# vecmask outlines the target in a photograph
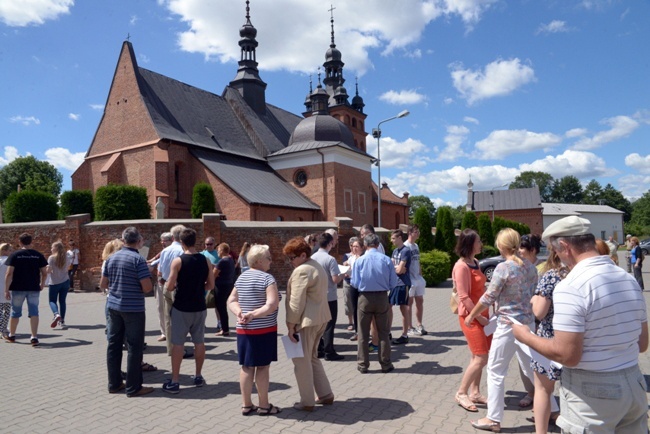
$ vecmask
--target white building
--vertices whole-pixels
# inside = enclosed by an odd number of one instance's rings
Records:
[[[562,203],[542,203],[543,207],[543,225],[545,229],[552,223],[562,218],[573,215],[588,219],[591,223],[591,233],[597,238],[606,240],[611,235],[616,242],[622,243],[625,239],[623,224],[623,218],[624,212],[606,205],[560,204]]]

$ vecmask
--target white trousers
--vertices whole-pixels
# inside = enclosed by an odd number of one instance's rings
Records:
[[[504,400],[505,390],[504,380],[507,375],[509,365],[512,358],[516,353],[520,365],[525,375],[533,382],[533,373],[530,363],[530,358],[517,344],[513,334],[511,325],[498,323],[497,328],[493,335],[488,361],[487,368],[488,404],[487,418],[500,423],[503,418],[505,404]],[[531,330],[534,324],[530,324]]]

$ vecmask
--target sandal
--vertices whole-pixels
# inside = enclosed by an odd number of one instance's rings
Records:
[[[519,407],[521,408],[525,408],[531,406],[533,403],[533,397],[527,395],[519,401]]]
[[[281,413],[281,409],[269,403],[269,407],[267,408],[258,407],[257,410],[257,414],[261,416],[265,416],[274,415],[280,413]]]
[[[487,397],[483,395],[479,394],[479,395],[470,396],[470,400],[475,404],[482,405],[487,405],[488,401]]]
[[[143,362],[141,367],[143,372],[153,372],[158,370],[159,369],[155,366],[145,362]]]
[[[241,412],[243,416],[249,416],[258,410],[258,407],[253,404],[250,406],[242,406],[242,412]]]
[[[222,336],[226,337],[230,335],[229,331],[225,331],[221,330],[216,333],[215,332],[215,336]]]
[[[491,422],[486,423],[481,423],[480,420],[476,421],[471,421],[471,425],[475,428],[481,430],[495,432],[497,433],[501,431],[500,423],[498,422],[493,422],[489,419],[486,419],[490,421]]]
[[[467,411],[472,412],[478,412],[478,410],[467,394],[458,394],[458,392],[455,396],[455,400],[458,405],[462,407]]]

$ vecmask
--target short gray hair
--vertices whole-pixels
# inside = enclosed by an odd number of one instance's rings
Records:
[[[175,241],[180,241],[180,236],[181,232],[185,229],[185,226],[181,225],[174,225],[170,230],[171,233],[174,240]]]
[[[173,239],[173,235],[169,232],[165,232],[160,235],[160,239],[170,241],[174,240]]]
[[[357,237],[354,236],[349,239],[349,246],[351,246],[354,244],[352,243],[358,242],[360,241],[358,237]]]
[[[380,241],[379,236],[374,233],[370,233],[364,237],[364,245],[367,247],[378,247],[380,243]]]
[[[138,242],[142,238],[138,231],[135,227],[127,227],[123,232],[122,234],[122,238],[125,244],[130,245],[132,245]]]
[[[256,244],[251,246],[247,255],[247,260],[250,267],[256,267],[258,263],[269,250],[269,245]]]

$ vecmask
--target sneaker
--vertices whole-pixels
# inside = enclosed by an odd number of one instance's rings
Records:
[[[398,338],[393,340],[392,343],[393,344],[395,345],[406,344],[409,342],[408,336],[401,336]]]
[[[378,346],[371,343],[369,345],[369,352],[377,352],[379,347]]]
[[[428,334],[428,333],[421,324],[415,329],[419,331],[420,335],[422,335],[423,336]]]
[[[421,336],[421,335],[417,329],[415,328],[410,328],[407,333],[407,336]]]
[[[174,383],[170,378],[163,383],[162,390],[168,393],[173,394],[178,394],[180,391],[180,387],[179,383]]]
[[[33,347],[39,346],[39,340],[36,338],[31,338],[30,342]]]
[[[8,334],[7,334],[3,336],[4,340],[9,343],[15,343],[16,340],[15,336],[11,336]]]
[[[199,387],[201,387],[205,385],[206,384],[204,379],[203,377],[199,375],[200,376],[193,376],[191,377],[193,381],[194,386]]]
[[[60,329],[62,330],[67,329],[67,327],[65,323],[63,322],[65,321],[60,321],[59,326]]]
[[[52,321],[51,324],[51,328],[54,328],[61,322],[61,318],[59,314],[57,313],[56,315],[55,313]]]

